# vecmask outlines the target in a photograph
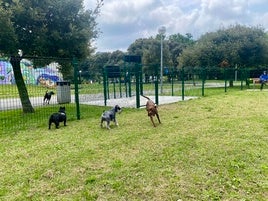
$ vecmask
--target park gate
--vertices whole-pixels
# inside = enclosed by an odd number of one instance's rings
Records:
[[[142,69],[141,60],[141,56],[135,55],[126,55],[124,58],[124,65],[123,69],[116,65],[105,66],[103,70],[103,78],[104,100],[104,104],[107,105],[107,101],[110,97],[110,88],[109,84],[112,83],[113,85],[112,89],[113,91],[114,98],[116,98],[118,93],[116,93],[116,87],[115,83],[119,82],[119,95],[121,99],[123,96],[122,84],[124,84],[125,93],[125,97],[131,97],[132,95],[132,89],[131,84],[132,78],[133,76],[136,84],[136,107],[139,108],[140,106],[140,94],[143,94]]]

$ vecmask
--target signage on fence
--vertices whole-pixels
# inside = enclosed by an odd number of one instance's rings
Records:
[[[108,78],[119,78],[120,76],[120,67],[118,66],[106,66],[105,68],[107,75]]]

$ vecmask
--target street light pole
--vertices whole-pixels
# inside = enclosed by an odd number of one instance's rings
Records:
[[[165,34],[166,30],[167,29],[163,26],[161,27],[160,27],[158,31],[161,37],[161,49],[160,47],[161,51],[161,56],[160,71],[160,77],[161,81],[160,79],[161,91],[161,95],[163,92],[163,34]]]
[[[81,85],[81,75],[82,71],[80,69],[79,72],[79,79]]]

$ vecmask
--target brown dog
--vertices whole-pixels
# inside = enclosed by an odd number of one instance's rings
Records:
[[[154,124],[153,116],[157,115],[156,116],[157,118],[159,123],[161,123],[158,112],[157,107],[157,105],[149,98],[147,96],[141,95],[142,96],[148,100],[146,104],[146,109],[148,113],[149,118],[150,116],[151,122],[152,122],[154,127],[156,127],[155,122]]]

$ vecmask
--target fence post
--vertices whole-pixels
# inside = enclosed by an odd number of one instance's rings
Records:
[[[78,72],[77,65],[77,61],[74,57],[73,59],[74,75],[74,79],[75,91],[75,95],[76,111],[77,119],[80,120],[80,111],[79,98],[78,83]]]
[[[226,68],[224,68],[224,72],[225,86],[225,92],[227,92],[227,75]]]
[[[107,106],[107,82],[106,84],[107,80],[107,73],[105,68],[103,68],[103,86],[104,92],[103,90],[104,96],[104,105]]]
[[[139,64],[140,74],[139,72],[140,80],[140,94],[144,95],[143,94],[143,77],[142,70],[142,66],[143,65]]]
[[[128,79],[128,87],[129,97],[133,97],[132,96],[131,93],[132,95],[131,86],[131,74],[129,71],[127,75]]]
[[[202,96],[204,96],[205,80],[206,80],[206,69],[204,68],[202,68]]]
[[[156,76],[155,83],[155,102],[158,106],[159,102],[159,100],[158,93],[159,95],[158,88],[158,82],[159,84],[158,80],[158,76],[159,78],[158,73],[158,68],[156,65],[155,70],[155,78]]]
[[[241,78],[240,78],[241,79],[241,83],[240,83],[240,89],[243,90],[243,81],[244,81],[244,77],[245,77],[245,70],[244,69],[241,69],[240,75],[241,74]],[[236,72],[237,72],[237,67],[236,67]],[[237,73],[236,74],[237,74]],[[236,75],[237,76],[237,75]]]
[[[173,81],[174,73],[174,69],[173,67],[170,73],[171,85],[172,89],[172,93],[171,93],[173,97],[174,95],[174,79]]]
[[[114,95],[114,99],[116,99],[116,91],[115,86],[116,80],[117,79],[113,78],[113,89]]]
[[[248,74],[248,70],[244,68],[239,70],[241,71],[241,90],[243,90],[243,85],[244,79],[247,87]]]
[[[121,79],[121,71],[120,73],[119,82],[119,86],[120,98],[122,98],[122,92]]]
[[[140,66],[137,64],[135,64],[135,69],[136,85],[136,108],[139,108],[140,106]]]
[[[128,73],[127,69],[126,62],[124,62],[124,77],[125,91],[126,97],[128,97]]]
[[[185,89],[184,76],[184,68],[183,66],[181,71],[182,83],[182,100],[184,100],[185,93]]]

